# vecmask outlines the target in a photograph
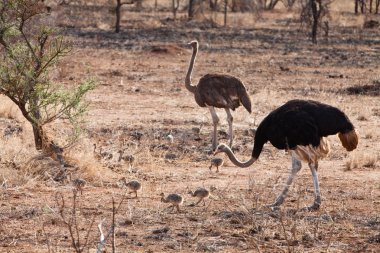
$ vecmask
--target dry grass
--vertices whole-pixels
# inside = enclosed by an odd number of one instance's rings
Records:
[[[0,105],[1,103],[0,112],[0,118],[14,119],[20,122],[21,122],[23,118],[21,113],[17,106],[9,99],[3,95],[0,95]]]
[[[379,158],[377,154],[376,154],[356,153],[352,155],[351,154],[345,165],[345,169],[346,171],[350,171],[354,169],[359,169],[363,167],[371,168],[375,168],[376,166],[376,164]]]

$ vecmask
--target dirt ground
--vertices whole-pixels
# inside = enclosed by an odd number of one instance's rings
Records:
[[[95,252],[100,239],[98,224],[102,223],[104,235],[108,233],[112,219],[112,202],[121,203],[115,217],[115,245],[118,252],[380,252],[380,246],[380,67],[380,29],[362,29],[364,18],[348,12],[333,12],[328,40],[322,36],[317,45],[313,45],[296,23],[297,13],[280,10],[263,13],[259,19],[248,13],[230,13],[228,27],[211,27],[205,20],[185,21],[185,12],[180,12],[178,21],[172,21],[168,6],[159,5],[158,12],[146,5],[146,11],[138,12],[131,6],[124,7],[121,34],[113,33],[113,16],[101,0],[96,4],[59,6],[53,9],[51,18],[75,44],[70,55],[62,60],[52,76],[69,87],[87,78],[95,78],[98,86],[85,98],[90,104],[82,139],[64,154],[76,167],[70,168],[72,177],[82,177],[88,182],[82,194],[75,195],[76,219],[70,220],[73,209],[73,188],[67,180],[54,180],[58,169],[53,160],[36,158],[31,131],[12,104],[1,97],[0,128],[2,134],[0,156],[0,252],[75,252],[66,221],[79,224],[73,233],[78,233],[81,246],[88,239],[84,252]],[[359,147],[348,154],[335,136],[330,136],[331,154],[320,162],[319,173],[322,201],[321,210],[310,212],[300,210],[313,202],[313,184],[311,174],[306,163],[296,178],[280,211],[272,211],[264,206],[272,203],[283,187],[291,167],[290,156],[267,143],[258,161],[248,169],[237,168],[223,156],[225,163],[218,173],[210,171],[212,119],[208,109],[197,106],[193,97],[183,85],[191,54],[188,42],[196,38],[201,45],[193,73],[193,84],[206,73],[227,73],[238,77],[245,83],[252,101],[252,115],[240,107],[234,113],[234,153],[243,160],[250,157],[254,139],[253,130],[270,111],[291,99],[314,99],[340,108],[347,114],[360,134]],[[168,209],[168,204],[160,202],[160,192],[181,194],[185,199],[179,214]],[[195,200],[187,192],[203,186],[211,190],[211,196],[204,205],[190,206]],[[119,183],[122,177],[139,180],[143,185],[137,199]],[[228,127],[224,110],[217,110],[221,120],[218,135],[220,142],[226,142]],[[133,163],[119,159],[119,150],[134,157]],[[110,236],[103,247],[104,252],[112,252]],[[52,132],[60,132],[59,122],[50,128]],[[380,15],[366,17],[380,20]]]

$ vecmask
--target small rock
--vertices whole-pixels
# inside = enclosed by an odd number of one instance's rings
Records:
[[[177,157],[177,155],[172,153],[168,153],[165,155],[165,159],[171,160],[175,160]]]
[[[158,229],[153,230],[152,233],[153,234],[158,234],[167,233],[170,229],[169,227],[165,226],[165,227]]]

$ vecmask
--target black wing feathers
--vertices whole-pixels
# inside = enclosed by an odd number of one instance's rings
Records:
[[[257,130],[255,140],[253,155],[258,157],[265,142],[270,141],[272,145],[279,149],[294,149],[298,145],[308,145],[319,146],[321,137],[341,133],[346,133],[351,131],[355,128],[346,115],[340,110],[332,106],[315,101],[309,100],[291,100],[273,111],[262,121]]]
[[[294,149],[298,145],[307,145],[311,144],[314,146],[318,146],[320,142],[319,132],[314,119],[309,115],[305,112],[296,110],[297,111],[289,111],[282,113],[275,113],[271,119],[271,124],[268,124],[267,136],[272,145],[279,149]]]

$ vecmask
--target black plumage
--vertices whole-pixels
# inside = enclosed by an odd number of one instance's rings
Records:
[[[329,135],[338,134],[343,146],[349,151],[354,150],[358,144],[358,135],[353,125],[346,115],[340,110],[332,106],[315,101],[309,100],[291,100],[273,111],[261,122],[256,131],[252,156],[248,161],[242,162],[237,159],[230,148],[224,144],[220,144],[217,148],[215,154],[222,152],[226,153],[231,161],[236,165],[240,167],[248,167],[254,163],[259,157],[264,144],[269,141],[274,146],[279,149],[285,149],[289,150],[292,157],[292,169],[284,188],[273,204],[269,206],[274,209],[278,208],[283,202],[291,184],[296,175],[302,166],[301,161],[307,162],[313,176],[314,194],[315,198],[313,204],[305,209],[310,210],[318,210],[321,204],[321,197],[317,172],[319,160],[327,156],[330,150],[328,142],[325,137]]]
[[[319,146],[321,138],[339,133],[346,134],[354,130],[353,125],[344,112],[335,107],[312,100],[291,100],[273,111],[264,119],[258,127],[256,132],[252,156],[258,158],[262,150],[264,144],[268,141],[275,147],[279,149],[294,149],[299,145],[306,146],[310,144],[315,147]],[[349,143],[345,143],[341,138],[343,146],[349,151],[355,149],[357,145],[357,137],[355,133],[350,139]]]

